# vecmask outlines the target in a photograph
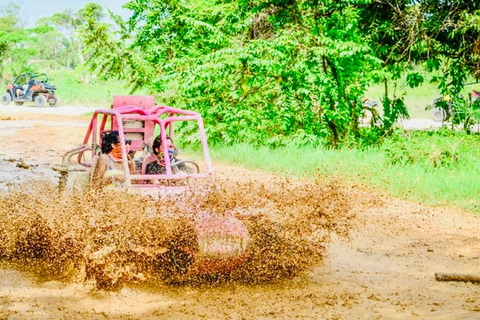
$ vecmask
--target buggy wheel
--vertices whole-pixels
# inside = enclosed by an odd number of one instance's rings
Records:
[[[10,94],[8,93],[6,93],[2,95],[1,99],[1,103],[4,105],[8,105],[11,101],[12,99]]]
[[[16,104],[14,105],[21,106],[25,103],[22,101],[15,101],[14,103]]]
[[[46,99],[44,95],[37,95],[34,100],[35,104],[35,106],[40,107],[44,106],[46,102]]]
[[[53,98],[55,99],[51,99],[49,100],[49,104],[51,107],[55,107],[58,106],[59,101],[57,97]]]
[[[439,107],[434,107],[433,109],[432,107],[431,115],[432,119],[436,122],[442,122],[446,120],[446,113],[444,109]]]
[[[198,165],[198,164],[193,161],[187,160],[181,160],[172,164],[172,170],[175,174],[176,173],[197,174],[200,173],[200,169]]]

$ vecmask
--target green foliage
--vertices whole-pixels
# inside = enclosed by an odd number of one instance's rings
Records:
[[[3,78],[3,74],[15,74],[26,71],[27,60],[29,59],[34,51],[28,48],[25,44],[28,40],[28,33],[23,28],[19,26],[18,11],[18,5],[11,3],[6,8],[4,11],[4,16],[0,18],[0,78]]]
[[[372,49],[358,31],[359,17],[358,5],[365,5],[366,1],[345,1],[312,5],[306,1],[287,1],[221,2],[204,0],[183,2],[130,1],[125,7],[133,11],[132,18],[126,22],[119,21],[120,31],[113,35],[103,26],[91,20],[85,36],[91,55],[89,62],[93,70],[105,76],[129,80],[133,90],[145,87],[164,103],[199,111],[203,116],[212,141],[234,143],[242,141],[255,144],[282,145],[305,138],[301,143],[328,141],[335,146],[352,134],[358,134],[357,124],[361,108],[358,104],[369,80],[369,72],[381,64],[371,53]]]
[[[411,72],[407,74],[406,81],[407,85],[411,88],[415,88],[422,84],[424,81],[424,79],[422,75],[418,72]]]
[[[285,145],[328,144],[334,147],[359,142],[363,146],[382,141],[395,130],[397,119],[408,117],[405,92],[396,92],[399,84],[405,82],[408,87],[415,88],[423,84],[422,64],[436,75],[441,95],[457,97],[466,79],[480,71],[479,44],[479,5],[470,1],[394,1],[351,0],[331,1],[282,0],[232,1],[226,0],[191,0],[183,1],[131,0],[123,6],[132,12],[131,18],[124,22],[118,15],[111,14],[117,28],[100,22],[103,16],[103,7],[91,2],[77,12],[67,10],[39,20],[35,28],[24,30],[18,23],[18,12],[13,5],[0,20],[0,56],[10,73],[40,69],[81,68],[86,56],[90,68],[102,79],[119,79],[129,83],[131,93],[142,90],[155,95],[158,102],[198,111],[203,115],[212,141],[216,143],[233,143],[244,142],[272,147]],[[368,128],[360,128],[358,120],[362,111],[361,102],[368,87],[379,83],[385,88],[380,98],[383,104],[376,123]],[[463,123],[467,129],[476,118],[476,105],[458,99],[453,103],[459,117],[454,123]]]
[[[473,100],[470,92],[465,96],[465,84],[469,74],[469,68],[458,60],[446,61],[440,68],[444,68],[443,73],[439,76],[433,77],[431,82],[436,82],[442,94],[441,98],[437,99],[435,107],[442,108],[447,116],[447,118],[451,123],[451,129],[456,130],[457,125],[461,125],[468,134],[471,130],[472,126],[480,122],[480,104],[477,98]]]
[[[478,139],[463,135],[454,133],[448,130],[442,130],[439,132],[405,132],[400,135],[396,135],[393,139],[385,142],[381,149],[386,155],[387,163],[398,165],[408,165],[417,164],[422,166],[427,170],[437,168],[442,168],[455,167],[460,168],[465,165],[464,160],[472,156],[470,143],[477,141]]]
[[[34,28],[25,28],[19,15],[21,6],[11,3],[0,9],[4,14],[0,18],[0,78],[9,78],[24,72],[32,71],[45,72],[52,69],[57,70],[63,68],[73,68],[83,65],[85,60],[81,50],[83,43],[77,33],[85,27],[87,18],[100,19],[104,16],[103,9],[99,4],[89,3],[77,12],[70,10],[56,13],[50,17],[40,18]],[[86,11],[90,12],[88,17]]]
[[[383,125],[382,126],[383,132],[388,132],[392,129],[394,124],[398,118],[402,118],[407,119],[409,118],[409,114],[406,106],[403,99],[396,98],[393,101],[386,95],[382,102],[383,108],[383,117],[382,121]]]
[[[203,115],[212,141],[230,143],[245,142],[260,145],[279,146],[298,142],[303,138],[302,144],[324,142],[336,147],[354,140],[365,142],[380,141],[393,130],[399,118],[409,118],[403,93],[396,95],[396,87],[406,73],[406,84],[413,89],[424,82],[423,75],[414,68],[424,60],[432,71],[444,67],[445,89],[457,92],[464,76],[472,70],[475,48],[460,38],[464,36],[473,37],[477,29],[466,22],[476,22],[476,6],[451,3],[397,1],[395,5],[381,1],[337,1],[265,0],[232,2],[207,0],[162,2],[131,0],[125,7],[133,11],[132,19],[125,22],[116,17],[120,30],[115,33],[92,20],[84,35],[91,52],[90,67],[106,77],[114,77],[129,81],[133,91],[144,87],[164,103],[199,111]],[[368,85],[374,83],[383,83],[385,88],[382,98],[383,109],[379,117],[380,121],[368,129],[359,129],[358,120],[362,109],[360,102]],[[462,32],[452,32],[455,41],[443,39],[442,24],[445,19],[462,28]],[[461,49],[461,56],[452,49]],[[390,85],[395,89],[393,94],[388,89]]]

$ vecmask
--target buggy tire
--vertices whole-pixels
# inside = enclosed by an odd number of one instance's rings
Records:
[[[14,102],[16,106],[21,106],[25,103],[22,101],[16,101]]]
[[[442,122],[446,120],[446,113],[444,109],[439,107],[433,107],[431,113],[431,118],[436,122]]]
[[[49,105],[52,107],[57,107],[59,102],[58,98],[54,98],[56,99],[50,99],[49,101]]]
[[[10,94],[8,93],[6,93],[2,95],[1,99],[1,103],[4,105],[8,105],[11,101],[12,99]]]
[[[43,107],[47,101],[45,96],[43,95],[37,95],[34,100],[35,104],[35,106],[39,107]]]

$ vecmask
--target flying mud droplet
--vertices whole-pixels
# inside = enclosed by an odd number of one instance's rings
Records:
[[[198,190],[192,189],[180,195],[145,198],[136,194],[113,192],[96,192],[91,190],[69,193],[59,193],[54,184],[47,181],[33,181],[17,184],[0,191],[0,258],[22,268],[36,272],[40,276],[68,281],[85,281],[105,290],[117,290],[128,284],[142,284],[156,282],[176,283],[180,282],[231,281],[254,283],[290,278],[312,269],[321,263],[331,233],[347,234],[353,216],[349,199],[339,184],[316,182],[296,184],[283,180],[269,187],[252,183],[235,183],[220,180],[214,188]]]

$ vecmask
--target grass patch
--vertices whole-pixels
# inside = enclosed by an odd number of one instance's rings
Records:
[[[51,83],[57,86],[57,95],[60,101],[60,105],[75,105],[90,106],[102,108],[106,108],[110,107],[113,95],[129,95],[130,91],[125,81],[115,80],[111,79],[106,81],[88,76],[83,76],[80,72],[72,70],[65,70],[61,71],[49,71],[48,75]],[[146,94],[142,92],[138,92],[139,95]]]
[[[287,176],[301,178],[315,177],[319,175],[336,175],[351,183],[361,184],[369,188],[383,190],[393,196],[433,205],[456,206],[480,214],[480,183],[480,167],[478,163],[480,136],[440,131],[441,132],[403,132],[386,144],[378,148],[333,150],[324,148],[302,147],[285,147],[272,150],[267,148],[256,148],[245,144],[230,146],[214,147],[211,154],[214,159],[249,168],[279,173]]]

